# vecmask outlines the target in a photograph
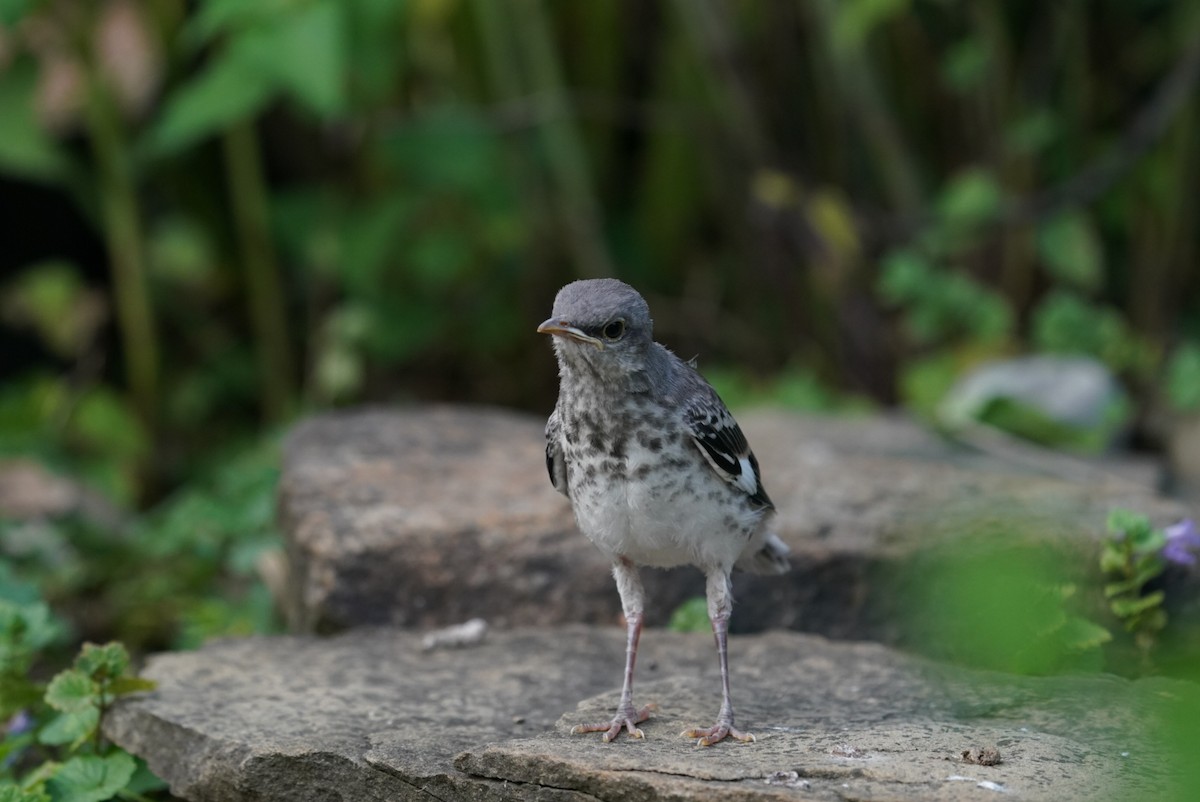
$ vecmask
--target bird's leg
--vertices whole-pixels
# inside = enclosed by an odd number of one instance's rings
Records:
[[[611,721],[591,724],[578,724],[572,730],[572,734],[603,731],[602,740],[607,743],[615,739],[623,728],[633,737],[644,738],[644,733],[637,725],[649,718],[653,705],[635,709],[632,702],[632,685],[638,644],[643,622],[644,593],[636,567],[633,563],[625,558],[620,558],[614,565],[613,570],[627,623],[627,637],[624,679],[620,701],[616,713]]]
[[[681,736],[697,739],[697,746],[710,746],[729,736],[743,742],[755,742],[755,735],[739,731],[734,724],[734,713],[731,701],[727,644],[728,625],[732,604],[728,573],[717,570],[709,573],[706,586],[708,601],[709,613],[718,655],[722,684],[722,704],[715,724],[708,728],[697,728],[685,730]]]

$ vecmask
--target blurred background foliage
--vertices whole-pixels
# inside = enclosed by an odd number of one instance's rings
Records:
[[[827,413],[902,406],[931,421],[955,381],[984,361],[1026,354],[1082,354],[1104,363],[1121,386],[1120,423],[1134,447],[1162,450],[1173,419],[1200,419],[1200,3],[1183,0],[729,0],[196,0],[0,0],[0,199],[5,237],[0,263],[0,559],[0,605],[7,621],[43,623],[0,631],[0,651],[17,648],[35,678],[68,664],[78,640],[119,638],[135,650],[191,647],[214,635],[278,628],[266,585],[278,577],[278,536],[272,525],[280,430],[299,415],[338,405],[435,399],[496,403],[545,412],[555,399],[554,362],[534,332],[559,286],[575,278],[615,274],[642,289],[655,313],[658,338],[701,365],[732,405],[768,402]],[[1073,590],[1057,565],[1016,556],[1011,571],[1047,641],[1096,646],[1103,639],[1084,617],[1059,614]],[[1079,437],[1010,404],[990,414],[1042,442],[1104,448],[1109,437]],[[1008,659],[1026,618],[984,643]],[[1060,663],[1031,658],[1014,670],[1059,671]]]
[[[986,359],[1029,353],[1086,354],[1104,362],[1131,396],[1133,443],[1159,448],[1163,413],[1200,409],[1200,3],[1162,0],[797,0],[793,2],[490,0],[0,0],[0,192],[6,237],[0,264],[0,456],[26,459],[98,491],[113,509],[106,521],[9,522],[4,550],[53,602],[101,602],[75,625],[125,639],[135,648],[190,645],[211,633],[270,627],[269,603],[247,579],[270,542],[276,432],[297,415],[336,405],[430,399],[478,401],[546,411],[554,399],[554,362],[533,332],[560,285],[575,278],[615,274],[642,289],[655,313],[658,338],[701,362],[733,405],[763,401],[831,412],[901,404],[929,417],[955,379]],[[0,592],[16,598],[24,586],[6,572]],[[13,545],[61,541],[63,550]]]

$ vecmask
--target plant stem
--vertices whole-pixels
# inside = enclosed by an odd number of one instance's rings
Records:
[[[246,290],[251,325],[254,333],[260,368],[262,414],[267,421],[278,421],[288,413],[292,403],[293,379],[292,359],[283,299],[282,284],[269,229],[269,207],[257,136],[252,120],[243,120],[228,129],[222,137],[227,178],[242,263],[245,271]]]
[[[146,276],[143,236],[130,154],[114,102],[98,75],[93,70],[88,76],[86,114],[89,137],[99,172],[99,201],[106,247],[109,257],[128,385],[139,417],[148,430],[154,428],[158,404],[159,348]]]
[[[540,126],[551,170],[563,196],[562,208],[579,275],[588,277],[611,276],[615,272],[603,237],[601,205],[596,195],[581,136],[575,120],[570,114],[560,113]],[[540,0],[522,0],[512,5],[522,44],[519,53],[523,54],[529,77],[550,104],[561,110],[566,101],[561,67],[553,38]]]

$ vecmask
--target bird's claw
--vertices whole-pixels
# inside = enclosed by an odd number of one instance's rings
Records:
[[[681,733],[682,737],[692,738],[696,739],[696,747],[710,746],[719,742],[727,737],[731,737],[744,743],[753,743],[757,740],[753,734],[740,731],[730,723],[724,723],[720,722],[709,728],[694,728],[685,730]]]
[[[633,738],[644,739],[646,735],[637,725],[647,720],[656,706],[652,704],[637,710],[631,708],[627,711],[618,711],[611,721],[589,724],[578,724],[571,729],[571,734],[580,734],[592,732],[603,732],[602,741],[608,743],[614,740],[623,729]]]

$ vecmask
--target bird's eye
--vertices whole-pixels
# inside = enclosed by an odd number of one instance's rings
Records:
[[[616,340],[623,336],[625,332],[625,320],[618,319],[608,323],[604,328],[602,333],[607,340]]]

